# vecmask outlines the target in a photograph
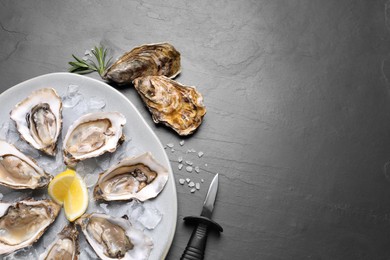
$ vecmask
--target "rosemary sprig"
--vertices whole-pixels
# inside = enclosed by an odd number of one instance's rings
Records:
[[[91,51],[97,62],[97,63],[93,61],[93,60],[89,58],[86,60],[81,59],[72,54],[72,57],[76,60],[68,63],[72,66],[69,68],[69,72],[74,73],[81,74],[85,74],[97,71],[101,77],[108,66],[111,60],[111,58],[109,58],[107,62],[106,60],[107,56],[107,49],[102,46],[96,47],[96,45],[92,51]]]

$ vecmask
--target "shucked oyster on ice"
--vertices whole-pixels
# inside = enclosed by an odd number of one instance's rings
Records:
[[[69,224],[63,228],[63,229],[58,235],[57,239],[47,248],[45,252],[40,255],[39,260],[77,260],[79,255],[78,232],[77,227],[73,224]]]
[[[77,162],[89,158],[96,157],[106,152],[114,152],[119,145],[123,143],[124,137],[122,130],[123,127],[126,122],[126,118],[119,112],[97,112],[83,115],[70,126],[64,140],[63,144],[64,162],[68,165],[73,166]]]
[[[12,204],[8,203],[0,202],[0,229],[1,233],[0,238],[0,255],[10,253],[16,250],[30,245],[37,241],[48,227],[56,218],[60,210],[61,206],[50,200],[41,200],[37,201],[33,200],[24,200]]]
[[[60,98],[54,89],[50,88],[43,88],[33,92],[25,99],[16,105],[14,109],[10,112],[10,116],[13,121],[15,121],[17,129],[23,139],[35,148],[44,152],[49,155],[55,155],[57,142],[62,126],[62,103]]]
[[[163,189],[168,179],[168,171],[154,159],[150,152],[137,156],[124,159],[116,165],[114,165],[100,175],[97,183],[94,189],[94,199],[102,199],[107,201],[122,200],[136,199],[140,201],[144,201],[157,196]]]
[[[125,84],[129,84],[138,77],[156,75],[162,75],[173,78],[180,73],[180,54],[170,43],[159,43],[155,44],[147,44],[139,46],[126,53],[107,69],[103,75],[103,79],[109,80],[121,85]]]
[[[183,136],[191,134],[199,127],[206,112],[206,108],[203,104],[203,96],[197,91],[195,87],[185,86],[175,81],[163,76],[148,76],[135,79],[134,81],[134,85],[136,89],[152,114],[153,121],[157,123],[161,122],[175,130],[178,134]]]
[[[33,189],[46,187],[50,181],[53,177],[47,173],[37,165],[35,161],[25,155],[12,145],[0,139],[0,184],[8,187],[14,189]]]
[[[104,260],[116,259],[127,260],[143,260],[148,259],[150,253],[153,247],[153,243],[151,239],[141,231],[132,227],[132,226],[128,219],[124,218],[116,218],[105,214],[94,213],[90,214],[85,214],[76,221],[76,224],[80,225],[81,229],[89,243],[100,258]]]

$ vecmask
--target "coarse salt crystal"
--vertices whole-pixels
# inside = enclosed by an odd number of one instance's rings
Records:
[[[170,148],[174,147],[174,144],[173,143],[169,143],[166,145]]]
[[[198,191],[200,188],[200,183],[196,183],[195,186]]]
[[[178,157],[178,161],[180,164],[183,160],[183,157]]]
[[[171,151],[172,153],[175,152],[175,149],[172,148]]]
[[[199,158],[203,156],[204,154],[201,150],[199,153],[198,151],[198,156]]]
[[[200,168],[197,166],[194,168],[195,172],[199,173],[200,172]]]
[[[179,164],[178,167],[179,170],[181,170],[183,166],[183,164]]]
[[[187,173],[188,172],[192,172],[193,168],[194,167],[188,166],[186,168]]]
[[[188,186],[192,188],[193,187],[195,186],[195,183],[191,181],[188,185]]]
[[[193,193],[197,190],[194,188],[193,188],[189,191],[192,193]]]
[[[190,178],[186,178],[186,182],[189,183],[191,181]]]
[[[191,161],[185,161],[186,164],[191,166],[192,164],[193,166],[193,162]]]
[[[184,140],[181,140],[180,143],[181,146],[185,145],[184,144]]]
[[[201,179],[202,184],[204,181],[204,179]]]
[[[179,178],[179,182],[182,186],[185,182],[185,180],[181,178],[180,180]]]

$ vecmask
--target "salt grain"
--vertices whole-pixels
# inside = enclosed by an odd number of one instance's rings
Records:
[[[188,166],[186,168],[187,173],[188,172],[192,172],[193,168],[194,167]]]
[[[191,161],[185,161],[186,164],[192,166],[193,164],[193,162]]]
[[[195,186],[198,191],[200,188],[200,183],[196,183]]]
[[[172,148],[171,151],[172,153],[175,152],[175,149]]]
[[[180,163],[183,161],[183,157],[179,157],[178,160],[179,164]]]
[[[186,178],[186,182],[189,183],[191,181],[190,178]]]
[[[185,182],[185,180],[183,179],[179,179],[179,182],[182,186]]]
[[[166,145],[170,148],[174,147],[174,144],[173,143],[169,143]]]
[[[192,188],[193,187],[195,186],[195,183],[191,181],[188,185],[188,186]]]
[[[199,158],[203,156],[204,154],[201,150],[199,153],[198,151],[198,156]]]
[[[189,191],[192,193],[193,193],[197,190],[194,188],[193,188]]]
[[[183,164],[179,164],[178,167],[179,171],[180,170],[183,168]]]
[[[199,173],[200,172],[200,168],[197,166],[194,168],[195,172]]]
[[[201,179],[202,184],[204,181],[204,179]]]
[[[184,140],[181,140],[180,143],[181,146],[185,145],[184,144]]]

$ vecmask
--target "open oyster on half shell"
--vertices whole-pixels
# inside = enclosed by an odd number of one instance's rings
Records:
[[[147,44],[136,47],[122,56],[105,71],[103,75],[103,79],[112,81],[120,85],[129,84],[138,77],[154,75],[162,75],[173,78],[180,73],[180,54],[170,43],[157,43],[155,44]]]
[[[7,254],[19,249],[29,246],[38,240],[49,226],[56,218],[61,208],[61,206],[50,200],[40,200],[38,201],[30,199],[31,200],[25,200],[14,203],[8,203],[0,202],[0,228],[1,232],[0,239],[0,255]]]
[[[35,148],[42,151],[47,154],[53,156],[55,155],[58,138],[62,127],[62,103],[61,99],[53,88],[43,88],[32,92],[28,97],[16,105],[14,109],[10,113],[10,117],[15,123],[18,131],[23,139]]]
[[[36,164],[36,162],[21,152],[14,146],[0,139],[0,184],[13,189],[33,189],[46,187],[49,183],[53,176],[48,174]]]
[[[97,200],[101,199],[106,201],[125,200],[136,199],[140,201],[144,201],[156,197],[163,189],[168,179],[168,171],[154,159],[151,153],[148,152],[141,155],[124,159],[116,165],[114,165],[100,175],[97,183],[94,189],[94,198]]]
[[[203,98],[200,92],[197,91],[195,87],[185,86],[164,76],[148,76],[146,77],[141,77],[134,80],[134,85],[136,89],[145,103],[152,115],[153,121],[157,123],[161,122],[170,127],[180,135],[184,136],[192,134],[200,125],[203,117],[206,113],[206,109],[203,103]]]
[[[52,244],[47,248],[45,252],[40,255],[39,260],[77,260],[80,252],[79,250],[78,237],[78,232],[77,227],[73,224],[69,224],[64,227]]]
[[[70,126],[64,140],[63,145],[64,161],[66,165],[73,166],[79,161],[89,158],[96,157],[106,152],[114,152],[119,145],[122,144],[125,138],[122,129],[126,122],[126,118],[119,112],[97,112],[83,115]]]
[[[95,213],[90,214],[85,214],[76,221],[76,224],[80,225],[81,229],[89,243],[99,257],[104,260],[120,259],[123,260],[144,260],[148,258],[153,247],[153,243],[151,239],[140,230],[133,228],[129,220],[125,218],[116,218],[105,214]]]

